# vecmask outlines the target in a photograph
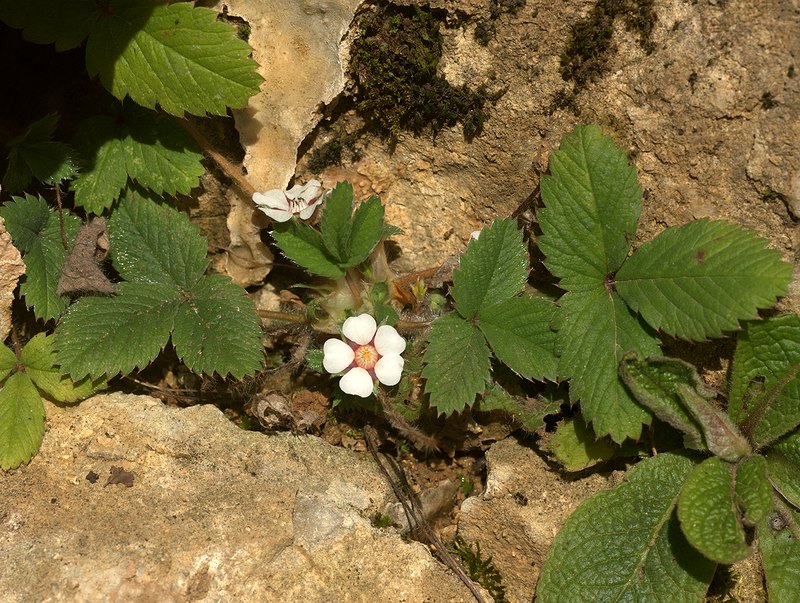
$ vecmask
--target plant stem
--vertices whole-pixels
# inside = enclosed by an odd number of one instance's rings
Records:
[[[352,295],[354,304],[353,307],[358,308],[362,302],[362,298],[360,290],[360,277],[358,272],[353,268],[348,268],[345,277],[345,281]]]

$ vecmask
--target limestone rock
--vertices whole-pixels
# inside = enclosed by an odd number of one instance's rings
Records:
[[[10,235],[6,230],[4,220],[0,216],[0,344],[8,337],[11,326],[11,308],[14,296],[13,294],[21,275],[25,274],[25,266],[20,253],[13,244]]]
[[[95,397],[73,408],[48,407],[48,429],[40,452],[28,466],[0,475],[0,597],[4,602],[73,601],[179,602],[188,601],[304,601],[471,602],[467,588],[441,566],[421,544],[404,542],[395,530],[373,528],[370,518],[391,500],[390,490],[371,460],[309,436],[268,435],[240,430],[211,405],[178,410],[148,397],[116,394]]]

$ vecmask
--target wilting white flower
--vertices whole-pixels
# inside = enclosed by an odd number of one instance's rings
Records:
[[[262,193],[256,192],[253,196],[253,200],[260,210],[277,222],[286,222],[294,215],[298,215],[303,220],[308,219],[325,199],[327,195],[319,180],[311,180],[303,185],[295,185],[290,190],[274,189]]]
[[[366,313],[348,318],[341,327],[346,340],[328,339],[323,346],[323,367],[330,373],[345,372],[340,381],[340,388],[346,393],[364,398],[369,397],[373,392],[375,379],[387,386],[396,385],[400,380],[405,360],[401,356],[407,343],[392,326],[385,325],[378,327],[374,318]]]

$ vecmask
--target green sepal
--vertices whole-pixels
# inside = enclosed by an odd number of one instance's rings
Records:
[[[39,448],[44,433],[45,421],[45,413],[42,400],[30,377],[23,372],[15,372],[7,378],[0,389],[0,469],[11,469],[29,461]]]
[[[293,220],[275,225],[272,235],[276,243],[288,258],[314,274],[334,279],[344,277],[344,271],[327,252],[321,234],[307,225]]]

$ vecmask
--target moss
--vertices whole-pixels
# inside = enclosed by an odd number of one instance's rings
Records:
[[[370,128],[384,136],[394,139],[402,129],[418,134],[428,129],[434,134],[443,128],[462,123],[465,137],[469,141],[481,131],[485,118],[484,105],[487,97],[483,90],[473,91],[466,86],[454,87],[437,73],[442,51],[442,38],[439,28],[439,20],[430,10],[415,6],[410,8],[390,5],[379,5],[360,18],[357,26],[358,34],[351,48],[350,74],[356,84],[355,107]]]
[[[505,14],[516,15],[520,8],[525,5],[526,0],[491,0],[489,18],[478,22],[474,35],[479,44],[486,46],[489,42],[496,32],[496,21]]]
[[[469,577],[488,591],[496,603],[508,603],[505,594],[505,588],[502,582],[502,577],[492,561],[492,557],[482,558],[480,546],[477,542],[474,547],[468,543],[458,534],[452,544],[451,551],[459,556]]]

